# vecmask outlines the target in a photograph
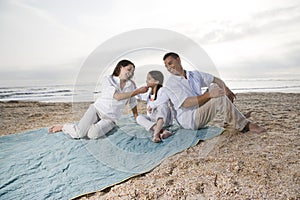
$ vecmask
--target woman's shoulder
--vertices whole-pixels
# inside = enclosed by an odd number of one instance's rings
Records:
[[[127,81],[128,87],[131,87],[136,88],[136,84],[133,80],[129,80]]]

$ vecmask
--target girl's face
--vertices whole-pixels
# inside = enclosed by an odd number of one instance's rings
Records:
[[[159,81],[155,80],[148,72],[146,82],[148,87],[153,87],[157,85],[158,85]]]
[[[124,67],[121,67],[121,69],[119,77],[122,80],[129,80],[133,77],[135,68],[134,67],[133,65],[128,65]]]

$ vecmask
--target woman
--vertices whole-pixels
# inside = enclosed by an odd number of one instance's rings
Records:
[[[136,89],[135,83],[130,79],[133,77],[135,68],[134,64],[130,61],[126,60],[123,60],[118,63],[113,72],[111,76],[104,77],[102,84],[101,96],[97,99],[95,103],[91,104],[81,119],[78,124],[74,124],[56,125],[49,128],[49,133],[59,132],[62,131],[68,134],[73,138],[83,138],[85,137],[93,139],[99,138],[109,132],[114,127],[117,120],[119,119],[126,104],[129,103],[133,113],[133,114],[136,119],[138,115],[136,106],[137,104],[136,100],[134,96],[141,93],[145,93],[148,89],[148,87],[143,87]]]
[[[171,111],[168,105],[168,99],[165,95],[165,88],[162,87],[164,76],[160,71],[151,71],[147,74],[147,78],[146,82],[148,87],[149,87],[149,91],[145,95],[141,95],[142,100],[147,101],[147,116],[139,115],[137,118],[137,123],[144,127],[148,131],[153,130],[153,142],[160,142],[161,140],[173,135],[173,133],[163,128],[171,125],[173,120],[172,119]],[[150,107],[155,107],[155,110]]]

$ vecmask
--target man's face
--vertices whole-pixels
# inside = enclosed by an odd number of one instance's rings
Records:
[[[164,60],[165,66],[170,73],[174,75],[181,75],[181,73],[183,70],[182,65],[181,67],[181,62],[179,57],[177,58],[176,59],[171,56],[168,57]]]

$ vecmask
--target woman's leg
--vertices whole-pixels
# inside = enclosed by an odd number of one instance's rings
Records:
[[[91,125],[88,131],[87,136],[87,137],[92,139],[96,139],[103,136],[107,133],[114,128],[115,124],[114,122],[108,119],[99,119],[101,120],[96,123]]]
[[[73,135],[69,134],[74,138],[81,138],[86,137],[91,126],[100,120],[99,116],[97,115],[97,111],[93,104],[91,104],[83,116],[80,120],[78,124],[74,126],[75,132],[76,135],[72,134]]]

